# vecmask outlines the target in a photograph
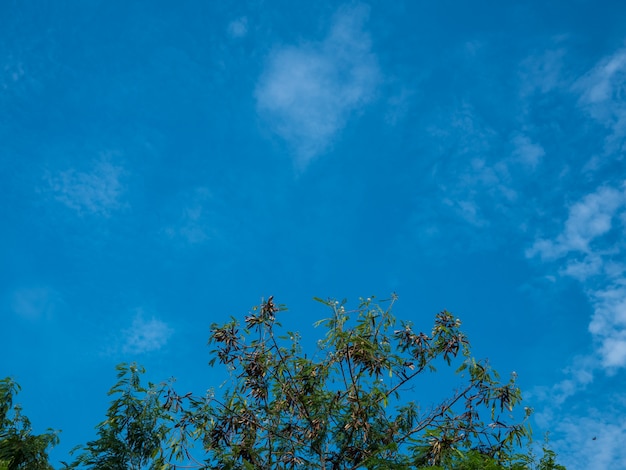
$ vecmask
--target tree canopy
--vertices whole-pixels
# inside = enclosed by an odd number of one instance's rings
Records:
[[[0,470],[15,470],[19,469],[46,470],[54,468],[48,462],[48,449],[58,443],[58,433],[50,429],[46,432],[40,435],[33,434],[30,421],[22,412],[21,406],[14,404],[14,398],[20,390],[19,384],[9,378],[0,379]]]
[[[72,468],[115,469],[173,468],[260,469],[268,468],[337,470],[350,469],[522,469],[559,470],[554,452],[544,446],[541,457],[533,455],[528,407],[521,407],[521,393],[514,373],[503,381],[487,361],[473,358],[469,340],[461,329],[461,321],[447,311],[438,312],[428,332],[417,330],[411,322],[397,322],[392,313],[396,296],[382,302],[364,298],[353,310],[344,302],[316,299],[326,306],[330,315],[315,324],[323,334],[314,348],[304,346],[300,334],[282,329],[279,319],[286,309],[270,297],[241,320],[233,319],[223,324],[213,324],[210,329],[211,366],[225,366],[229,374],[228,383],[201,396],[177,393],[172,382],[142,384],[143,369],[134,363],[118,365],[118,381],[108,394],[114,397],[104,421],[97,426],[97,439],[75,449],[76,458],[65,466]],[[434,403],[424,402],[416,383],[421,376],[449,371],[454,379],[448,395]],[[428,375],[427,381],[437,381],[440,375]],[[44,449],[56,441],[43,439]]]

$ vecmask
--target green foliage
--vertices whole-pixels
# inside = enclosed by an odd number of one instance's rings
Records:
[[[270,297],[243,319],[211,325],[209,343],[213,346],[211,364],[225,366],[230,377],[219,394],[210,390],[205,396],[179,395],[170,383],[141,385],[142,368],[134,364],[118,365],[118,380],[109,393],[113,398],[104,421],[97,426],[98,438],[74,450],[79,456],[65,467],[113,470],[189,468],[253,470],[272,468],[281,469],[342,470],[346,469],[564,470],[546,444],[539,459],[531,453],[531,433],[527,421],[532,410],[519,407],[522,396],[513,376],[504,382],[486,361],[475,360],[459,319],[446,311],[437,314],[430,332],[415,330],[410,322],[397,323],[391,313],[396,296],[377,304],[366,298],[353,310],[347,310],[345,302],[317,299],[329,309],[331,316],[315,324],[324,331],[314,351],[304,351],[298,334],[283,330],[276,318],[286,310]],[[0,470],[24,468],[50,468],[15,460],[17,446],[3,436],[19,422],[28,432],[20,436],[19,443],[27,443],[30,454],[45,457],[45,450],[57,435],[31,436],[28,422],[17,412],[11,421],[7,417],[17,385],[4,380],[2,388],[4,398],[0,410],[3,433],[0,445]],[[418,392],[442,376],[427,374],[448,371],[456,384],[442,401],[430,405]]]
[[[17,470],[21,469],[34,470],[47,470],[52,468],[48,461],[48,449],[59,443],[58,433],[50,429],[45,433],[38,435],[33,434],[31,424],[28,418],[22,414],[21,406],[13,404],[14,398],[21,389],[16,382],[9,378],[0,379],[0,470]]]
[[[204,456],[203,468],[246,469],[272,468],[341,469],[475,468],[540,469],[558,468],[515,453],[530,442],[530,430],[526,422],[531,411],[526,408],[519,418],[513,409],[522,401],[514,376],[503,383],[488,363],[472,358],[468,339],[460,329],[461,322],[447,311],[439,312],[430,333],[417,332],[409,322],[397,325],[391,311],[396,296],[381,306],[364,299],[354,311],[347,311],[343,302],[318,300],[331,310],[331,317],[316,323],[327,331],[310,358],[301,348],[298,334],[289,331],[282,335],[276,318],[284,309],[275,305],[272,297],[246,317],[244,326],[235,319],[223,325],[212,324],[209,343],[215,346],[211,363],[219,363],[230,371],[230,385],[221,396],[187,397],[184,401],[170,389],[168,401],[175,402],[180,417],[178,446],[187,449],[190,442],[201,442]],[[417,377],[441,366],[453,369],[463,380],[448,398],[429,408],[421,408],[412,390]]]
[[[146,387],[141,384],[140,375],[146,371],[135,364],[121,364],[117,366],[118,381],[108,394],[116,396],[108,410],[106,420],[97,426],[99,439],[87,443],[84,447],[79,447],[72,451],[82,450],[75,462],[66,466],[70,468],[87,468],[113,470],[144,469],[163,469],[169,467],[165,459],[165,441],[172,424],[172,417],[162,405],[161,400],[165,385],[155,385],[149,382]]]
[[[557,463],[557,456],[555,452],[549,448],[548,435],[546,434],[544,445],[542,446],[542,450],[543,454],[538,464],[537,469],[540,470],[566,470],[566,467]]]

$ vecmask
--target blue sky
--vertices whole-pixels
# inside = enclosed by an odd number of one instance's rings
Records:
[[[570,469],[616,469],[626,461],[626,246],[623,239],[626,226],[626,3],[614,1],[435,2],[409,1],[356,3],[272,1],[225,2],[7,1],[0,2],[0,221],[0,315],[4,330],[0,374],[13,376],[24,388],[19,400],[39,431],[49,426],[64,431],[52,457],[65,460],[68,449],[93,437],[93,426],[103,418],[116,363],[133,360],[145,364],[153,381],[176,376],[180,388],[201,392],[219,381],[207,365],[209,324],[242,315],[270,294],[290,308],[284,323],[315,339],[312,323],[327,314],[311,297],[400,296],[395,315],[428,330],[437,311],[448,308],[461,318],[479,357],[487,357],[504,376],[516,370],[528,404],[535,408],[535,437],[550,429],[553,445]]]

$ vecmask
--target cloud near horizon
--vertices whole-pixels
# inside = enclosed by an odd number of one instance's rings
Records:
[[[326,150],[332,143],[337,134],[345,125],[350,115],[372,100],[381,76],[376,57],[371,50],[371,39],[363,27],[370,11],[364,4],[351,7],[343,7],[336,13],[328,36],[321,42],[304,43],[297,46],[289,45],[280,46],[271,53],[265,68],[258,82],[255,95],[259,114],[266,120],[270,128],[293,148],[296,167],[302,169],[314,158]]]

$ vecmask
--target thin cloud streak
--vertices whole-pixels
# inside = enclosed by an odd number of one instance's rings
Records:
[[[626,79],[626,49],[622,49],[602,60],[590,71],[573,85],[573,91],[580,94],[579,104],[594,119],[611,131],[605,140],[605,152],[610,153],[623,150],[624,145],[623,141],[626,136],[626,97],[624,93],[624,83]]]

